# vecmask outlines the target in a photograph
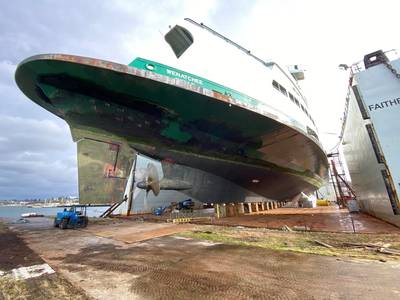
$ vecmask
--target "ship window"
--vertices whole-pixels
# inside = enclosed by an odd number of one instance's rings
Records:
[[[188,30],[183,27],[176,25],[165,35],[165,39],[172,49],[177,58],[178,58],[192,45],[194,40],[192,35]]]
[[[286,96],[287,96],[287,92],[285,88],[284,87],[280,85],[279,87],[281,92]]]
[[[295,103],[299,106],[300,105],[298,100],[296,100],[298,99],[294,97],[294,99]]]
[[[289,97],[294,103],[294,97],[289,91]]]
[[[273,87],[278,90],[279,90],[279,85],[274,79],[272,82]]]
[[[312,136],[316,138],[318,140],[319,140],[318,136],[315,131],[311,129],[311,128],[307,126],[307,133]]]
[[[146,67],[147,69],[152,71],[155,70],[155,66],[152,64],[146,64]]]
[[[286,96],[288,96],[286,89],[284,87],[274,80],[272,82],[273,87],[279,91]]]

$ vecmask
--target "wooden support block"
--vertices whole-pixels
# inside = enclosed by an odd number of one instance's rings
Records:
[[[216,204],[214,205],[215,211],[215,215],[217,218],[221,218],[226,217],[226,207],[225,203],[220,203],[222,204]]]
[[[231,204],[232,210],[232,216],[237,216],[238,215],[237,212],[236,204],[234,203]]]
[[[252,213],[252,203],[247,203],[248,207],[249,214],[250,213]]]
[[[238,206],[239,204],[238,209],[238,211],[239,215],[243,215],[245,213],[244,204],[245,203],[239,203]]]
[[[215,204],[214,207],[214,212],[217,219],[221,218],[220,217],[220,206],[219,204]]]
[[[238,216],[238,207],[237,203],[235,203],[233,204],[234,216]]]
[[[258,212],[259,210],[258,203],[256,202],[254,203],[255,209],[255,211]]]
[[[226,206],[226,216],[229,217],[233,216],[232,206],[233,205],[229,204],[227,205]]]
[[[221,217],[226,217],[226,205],[224,202],[221,206]]]
[[[236,203],[235,206],[235,210],[236,216],[239,216],[244,214],[244,210],[243,203]]]

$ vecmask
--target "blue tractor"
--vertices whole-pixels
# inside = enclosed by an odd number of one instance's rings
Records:
[[[172,212],[176,212],[178,211],[184,213],[192,213],[195,205],[195,202],[191,199],[187,199],[182,201],[176,203],[176,202],[171,203],[171,209],[174,211]]]
[[[57,215],[54,220],[54,227],[58,227],[61,229],[73,228],[71,229],[79,228],[83,228],[87,226],[88,222],[88,218],[86,214],[86,206],[84,205],[75,205],[68,208],[69,209],[65,208],[62,212],[58,212]]]
[[[164,206],[158,207],[153,209],[153,214],[157,216],[161,216],[162,215],[167,211],[169,210],[170,211],[174,209],[183,212],[193,212],[193,209],[195,205],[194,201],[191,199],[186,199],[188,200],[184,200],[177,203],[173,202],[170,206]]]
[[[193,209],[195,205],[194,201],[191,199],[187,199],[179,202],[178,203],[176,207],[179,211],[188,211],[193,212]]]

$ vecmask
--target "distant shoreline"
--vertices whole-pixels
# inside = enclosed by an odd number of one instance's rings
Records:
[[[21,207],[38,208],[46,208],[59,207],[72,206],[80,203],[64,204],[51,204],[53,205],[45,204],[42,205],[40,204],[3,204],[0,202],[0,207]]]
[[[76,205],[80,205],[79,203],[65,204],[59,204],[51,205],[47,204],[41,205],[37,204],[31,205],[11,204],[2,204],[0,201],[0,207],[18,207],[37,208],[51,208],[64,207],[68,207]],[[88,204],[85,206],[90,207],[107,207],[111,205],[107,204]]]
[[[49,207],[43,206],[14,205],[0,205],[0,218],[13,219],[19,219],[23,213],[35,213],[42,214],[45,216],[53,216],[55,215],[64,208],[72,205],[65,205],[61,204],[60,206],[53,206]],[[101,206],[103,207],[95,206],[88,206],[87,213],[89,217],[97,217],[101,215],[109,206]]]

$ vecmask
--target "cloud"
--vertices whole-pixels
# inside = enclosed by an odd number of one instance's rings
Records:
[[[4,152],[8,151],[10,153],[29,152],[34,153],[40,151],[63,151],[70,145],[71,139],[67,125],[63,122],[49,119],[41,120],[30,119],[3,115],[0,115],[0,138],[7,140],[9,142],[0,144],[0,151]]]
[[[14,73],[16,65],[8,61],[0,61],[0,199],[16,199],[35,198],[65,195],[77,195],[76,147],[72,142],[68,127],[65,122],[49,113],[26,98],[19,90],[14,81]]]
[[[76,147],[72,141],[68,126],[61,120],[26,98],[15,84],[14,73],[18,63],[30,56],[42,53],[66,53],[99,58],[128,64],[135,57],[158,49],[151,49],[152,41],[160,38],[159,29],[165,28],[177,20],[189,16],[195,16],[205,20],[219,5],[214,1],[121,1],[81,1],[77,2],[44,0],[33,2],[16,0],[11,3],[0,2],[0,73],[0,199],[44,197],[73,194],[77,193]]]
[[[20,92],[14,81],[14,72],[19,62],[30,56],[41,53],[66,53],[93,57],[127,64],[137,56],[146,56],[159,51],[156,46],[162,32],[177,20],[189,17],[206,24],[247,48],[262,58],[280,61],[290,64],[304,64],[307,70],[306,80],[302,85],[308,97],[313,115],[322,132],[338,132],[347,85],[347,74],[338,70],[337,65],[341,63],[351,63],[361,59],[364,54],[379,49],[385,50],[398,47],[397,36],[397,23],[398,1],[382,0],[377,7],[376,1],[326,1],[270,0],[250,1],[244,0],[228,1],[163,0],[157,1],[89,1],[46,0],[36,1],[13,0],[0,2],[0,199],[5,198],[43,197],[77,193],[76,150],[65,122],[33,103]],[[335,139],[323,137],[327,145],[333,145]]]
[[[0,114],[0,199],[17,198],[31,198],[46,197],[58,195],[77,195],[77,187],[76,148],[71,139],[67,125],[62,120],[49,120],[51,119],[40,120],[1,115]]]
[[[328,134],[334,132],[339,133],[347,90],[349,74],[338,69],[338,65],[342,63],[351,64],[362,60],[364,55],[380,49],[385,51],[400,47],[398,40],[394,38],[397,34],[397,16],[400,6],[400,2],[395,0],[383,0],[378,2],[371,0],[358,0],[348,1],[344,0],[328,1],[280,1],[276,0],[266,1],[256,1],[251,7],[251,11],[245,16],[247,21],[239,28],[232,28],[232,34],[237,34],[243,38],[242,43],[262,58],[271,59],[286,64],[299,64],[304,66],[306,70],[306,80],[301,85],[309,102],[310,110],[319,130],[321,138],[328,151],[339,141],[337,136]]]

